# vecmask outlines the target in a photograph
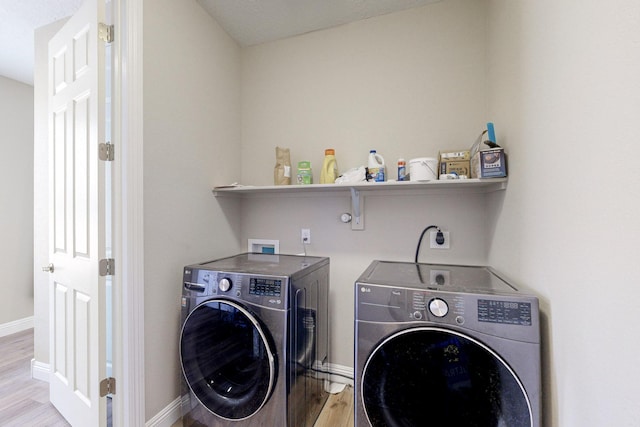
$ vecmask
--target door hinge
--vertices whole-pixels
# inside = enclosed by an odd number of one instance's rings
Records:
[[[100,276],[111,276],[115,274],[115,260],[113,259],[101,259],[99,262],[99,272]]]
[[[105,42],[106,43],[112,43],[114,40],[114,26],[112,25],[108,25],[103,23],[99,23],[99,30],[98,28],[99,35],[99,39]]]
[[[100,383],[100,397],[104,397],[110,394],[112,394],[112,395],[116,393],[116,379],[112,377],[110,377],[103,379]]]
[[[100,143],[99,146],[99,159],[103,161],[113,161],[115,156],[114,149],[114,145],[109,142],[105,143]]]

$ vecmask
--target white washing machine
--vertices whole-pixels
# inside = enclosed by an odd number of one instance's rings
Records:
[[[184,426],[235,427],[271,426],[276,427],[312,427],[328,396],[325,390],[325,373],[328,367],[328,306],[329,258],[248,253],[184,267],[182,307],[182,327],[180,339],[180,361],[182,369],[182,410]]]
[[[541,392],[540,331],[538,298],[520,292],[491,269],[484,267],[439,265],[374,261],[355,283],[355,427],[433,426],[480,427],[541,427]]]

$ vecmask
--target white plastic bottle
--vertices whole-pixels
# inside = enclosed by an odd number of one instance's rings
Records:
[[[379,182],[385,182],[385,163],[383,158],[381,155],[377,154],[376,150],[370,150],[368,162],[369,176],[372,181]]]
[[[330,184],[335,182],[335,180],[338,176],[338,172],[334,149],[325,149],[325,156],[321,172],[320,183],[323,184]]]

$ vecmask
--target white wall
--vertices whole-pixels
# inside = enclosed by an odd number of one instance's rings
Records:
[[[637,310],[640,305],[640,265],[638,261],[640,180],[636,165],[640,125],[640,4],[636,0],[588,1],[578,2],[489,0],[489,86],[491,114],[496,123],[499,142],[506,146],[510,156],[510,178],[506,194],[496,197],[496,230],[491,247],[489,262],[512,278],[540,294],[545,318],[544,369],[545,426],[638,426],[640,381]]]
[[[33,253],[33,125],[33,87],[5,77],[0,76],[0,144],[2,151],[0,158],[0,221],[0,234],[2,241],[0,248],[0,269],[3,273],[0,288],[0,325],[22,320],[33,316],[33,275],[32,271]]]
[[[335,148],[340,172],[365,163],[370,149],[377,149],[391,167],[390,174],[395,175],[395,163],[398,158],[436,157],[440,149],[460,149],[471,145],[485,123],[485,30],[483,1],[448,0],[443,2],[249,48],[243,50],[242,99],[243,134],[242,147],[242,184],[272,185],[276,146],[290,147],[292,164],[309,159],[314,169],[314,182],[318,183],[325,148]]]
[[[335,148],[340,171],[366,163],[369,149],[374,148],[386,158],[391,176],[396,175],[396,158],[436,157],[439,150],[469,148],[486,123],[485,3],[472,0],[450,0],[443,2],[245,49],[242,56],[242,184],[272,185],[276,145],[290,147],[293,165],[299,160],[311,160],[315,168],[314,179],[317,183],[325,147]],[[425,195],[419,192],[400,195],[390,193],[365,195],[365,231],[352,231],[350,225],[339,222],[340,213],[351,211],[349,196],[267,196],[243,201],[241,237],[246,246],[246,238],[280,239],[281,253],[301,253],[300,228],[310,228],[312,235],[307,254],[331,257],[330,321],[331,325],[331,363],[353,368],[353,284],[373,259],[413,261],[419,235],[427,225],[436,224],[451,232],[451,250],[428,250],[428,242],[422,245],[420,261],[483,265],[486,261],[485,200],[484,195],[454,194]]]
[[[180,370],[178,356],[182,270],[185,265],[239,252],[237,204],[231,203],[222,208],[216,203],[211,191],[216,182],[231,182],[239,179],[240,131],[239,93],[240,65],[239,48],[194,1],[152,0],[144,8],[144,197],[145,357],[146,419],[152,418],[180,394]]]

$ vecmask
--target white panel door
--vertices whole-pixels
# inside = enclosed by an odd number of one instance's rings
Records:
[[[50,239],[50,261],[53,267],[50,277],[50,400],[73,427],[106,426],[106,399],[100,397],[99,383],[105,376],[106,365],[105,298],[105,279],[99,275],[99,260],[105,257],[105,187],[104,162],[99,160],[99,143],[104,141],[105,106],[104,80],[104,43],[98,39],[98,23],[104,20],[105,5],[99,0],[86,0],[80,9],[49,42],[50,197],[49,212],[51,234]]]

